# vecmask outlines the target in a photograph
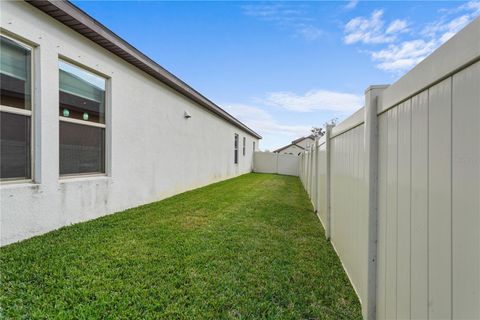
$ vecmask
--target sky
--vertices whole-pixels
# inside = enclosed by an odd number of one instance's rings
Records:
[[[480,0],[466,1],[345,1],[285,2],[197,1],[193,2],[173,1],[72,1],[78,6],[118,35],[264,137],[259,145],[262,150],[272,150],[288,144],[296,138],[308,135],[312,126],[319,127],[332,119],[343,120],[364,104],[364,91],[369,85],[393,83],[480,14]]]

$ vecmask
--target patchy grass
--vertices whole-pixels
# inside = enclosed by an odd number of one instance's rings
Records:
[[[248,174],[243,176],[184,193],[162,201],[146,205],[92,221],[71,226],[0,249],[0,292],[1,318],[110,318],[241,319],[263,318],[276,319],[361,319],[360,304],[331,245],[324,238],[324,232],[298,179],[294,177],[264,174]]]

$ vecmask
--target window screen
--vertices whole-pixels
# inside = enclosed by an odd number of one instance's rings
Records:
[[[96,127],[60,121],[60,175],[88,173],[101,173],[105,172],[104,165],[105,161],[104,157],[105,153],[105,138],[104,129]]]
[[[31,120],[29,116],[20,115],[12,113],[0,112],[0,157],[1,177],[4,179],[27,179],[31,177],[31,131],[30,133]]]

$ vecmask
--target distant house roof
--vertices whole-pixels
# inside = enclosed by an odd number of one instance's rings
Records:
[[[162,82],[179,93],[197,103],[201,106],[239,128],[260,139],[262,138],[259,134],[254,131],[194,89],[171,73],[121,38],[75,5],[68,1],[42,0],[25,0],[30,4],[72,29],[131,64]]]
[[[305,137],[303,137],[299,138],[293,141],[289,144],[285,146],[273,151],[275,153],[279,152],[291,146],[295,146],[301,148],[302,150],[306,149],[299,145],[296,145],[306,139],[310,139],[314,140],[316,138],[312,135]]]
[[[303,137],[299,138],[291,142],[293,143],[291,144],[295,144],[300,142],[306,139],[310,139],[309,138],[313,140],[316,138],[312,135],[309,136],[305,137]]]
[[[292,143],[288,145],[280,148],[276,150],[272,151],[275,153],[281,152],[283,150],[289,148],[287,147],[295,146],[303,150],[306,149],[302,147],[293,143]]]

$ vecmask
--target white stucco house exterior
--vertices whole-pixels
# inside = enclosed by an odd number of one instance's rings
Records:
[[[309,136],[305,137],[302,137],[297,139],[293,141],[289,144],[285,146],[275,150],[274,153],[299,155],[297,154],[299,154],[309,147],[314,144],[315,140],[313,136]]]
[[[251,172],[254,152],[259,146],[259,135],[69,2],[58,1],[1,2],[1,125],[0,244],[4,245],[44,233],[71,224],[92,219],[122,210],[155,201],[198,187]]]

